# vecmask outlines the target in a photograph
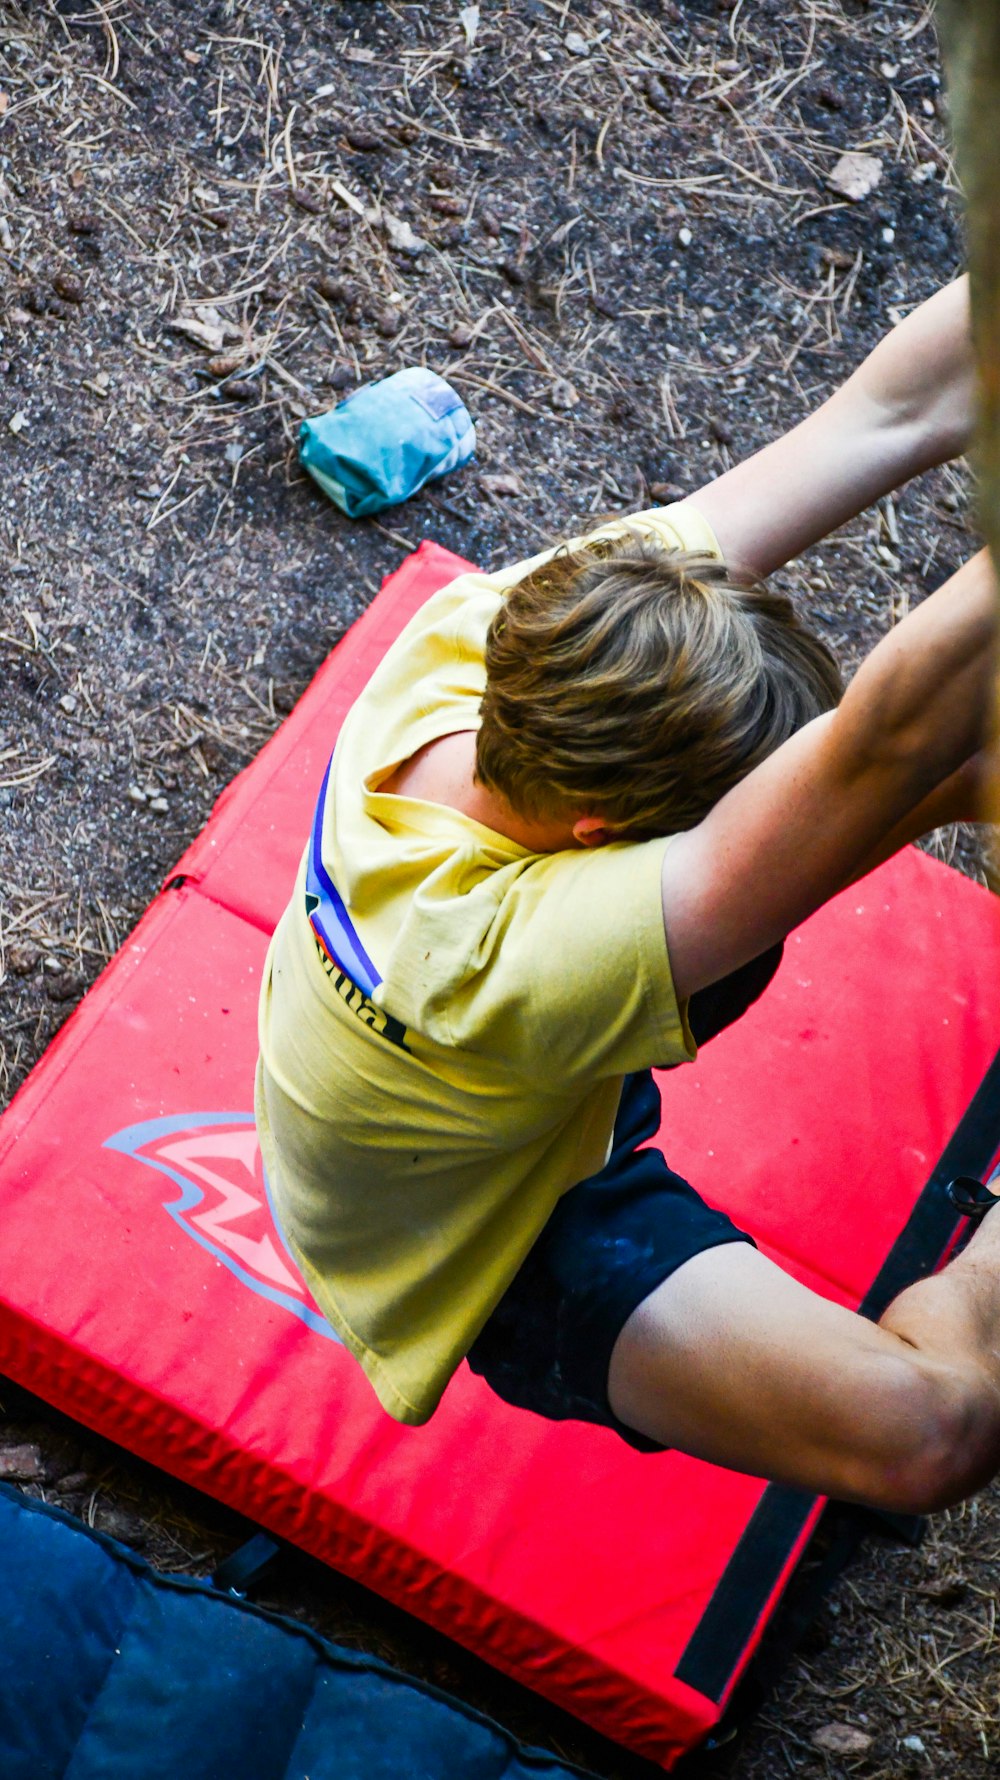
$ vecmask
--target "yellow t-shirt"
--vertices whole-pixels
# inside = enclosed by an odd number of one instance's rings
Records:
[[[380,981],[367,995],[319,945],[307,914],[305,861],[268,955],[260,1003],[256,1120],[280,1223],[318,1303],[365,1370],[386,1410],[403,1422],[423,1422],[565,1191],[604,1166],[625,1072],[689,1058],[694,1048],[672,986],[661,912],[660,874],[667,838],[538,855],[448,807],[378,790],[393,769],[433,739],[478,727],[487,629],[507,590],[551,552],[496,574],[465,573],[430,599],[402,632],[351,709],[337,741],[322,818],[322,860]],[[720,554],[714,536],[697,511],[683,503],[632,518],[671,548]]]

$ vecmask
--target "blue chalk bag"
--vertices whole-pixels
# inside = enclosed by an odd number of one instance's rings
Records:
[[[460,396],[442,377],[424,367],[409,367],[357,390],[336,408],[301,422],[299,454],[302,465],[337,505],[351,517],[363,517],[402,502],[429,481],[441,477],[470,460],[475,448],[475,426]]]

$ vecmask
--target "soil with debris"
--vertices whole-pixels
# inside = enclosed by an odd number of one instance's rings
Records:
[[[930,11],[916,0],[487,0],[475,6],[365,0],[305,8],[283,1],[0,0],[0,649],[5,689],[0,725],[0,1096],[8,1099],[137,918],[229,779],[258,749],[403,552],[427,535],[488,566],[525,554],[585,516],[672,498],[764,442],[824,397],[885,329],[958,267],[961,244]],[[996,1773],[995,1605],[1000,1514],[993,1494],[934,1522],[921,1549],[871,1548],[839,1586],[766,1710],[723,1765],[734,1780],[855,1774],[985,1777]],[[360,383],[408,363],[428,363],[460,388],[479,424],[478,463],[377,522],[346,521],[296,466],[297,423]],[[206,1573],[242,1534],[237,1520],[1,1387],[0,1474],[68,1505],[172,1570]],[[965,476],[948,468],[880,507],[804,558],[792,583],[848,666],[971,550]],[[630,1761],[352,1585],[302,1562],[264,1597],[493,1711],[513,1731],[609,1778],[634,1771]],[[976,842],[964,839],[958,861],[975,869]]]

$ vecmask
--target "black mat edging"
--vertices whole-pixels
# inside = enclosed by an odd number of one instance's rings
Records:
[[[716,1704],[722,1699],[818,1498],[783,1486],[768,1485],[676,1667],[675,1677]],[[944,1192],[949,1180],[960,1174],[983,1177],[1000,1143],[1000,1055],[998,1051],[916,1202],[907,1221],[859,1307],[859,1314],[876,1321],[903,1287],[933,1272],[953,1243],[960,1222]]]

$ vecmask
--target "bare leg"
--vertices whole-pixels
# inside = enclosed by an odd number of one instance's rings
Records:
[[[1000,1215],[992,1211],[967,1248],[943,1273],[904,1291],[877,1326],[814,1294],[746,1244],[728,1245],[694,1257],[651,1294],[629,1318],[614,1348],[609,1375],[610,1402],[619,1419],[650,1437],[720,1464],[844,1499],[911,1512],[926,1512],[961,1499],[982,1486],[1000,1469]]]

